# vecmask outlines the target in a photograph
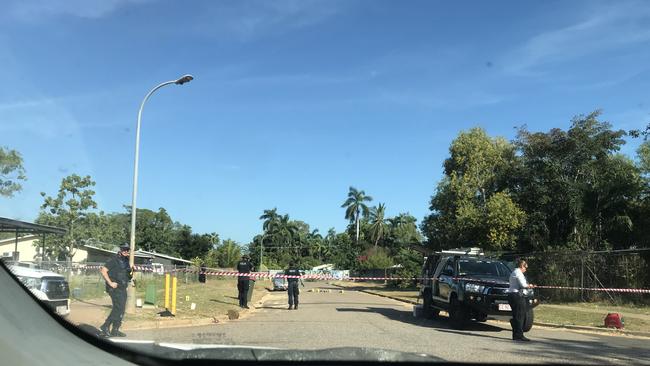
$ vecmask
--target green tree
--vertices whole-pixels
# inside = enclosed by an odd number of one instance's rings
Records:
[[[359,237],[360,225],[359,223],[362,213],[365,218],[369,215],[369,207],[364,203],[372,201],[372,197],[366,195],[365,191],[350,187],[348,193],[348,197],[341,207],[346,208],[345,218],[355,223],[356,229],[356,242],[359,243]]]
[[[365,251],[364,256],[362,256],[363,260],[360,260],[360,268],[365,269],[383,269],[385,270],[393,265],[393,260],[388,253],[384,248],[379,247],[377,248],[371,248]]]
[[[629,160],[620,158],[615,154],[625,142],[623,138],[625,132],[621,130],[611,130],[611,124],[598,120],[600,111],[575,117],[567,132],[556,128],[546,132],[531,133],[524,128],[520,129],[515,144],[520,154],[520,163],[515,174],[517,185],[515,202],[527,213],[528,219],[523,230],[523,249],[543,249],[547,247],[566,246],[576,249],[606,249],[613,245],[619,247],[631,245],[631,233],[621,236],[608,235],[609,227],[616,225],[620,235],[620,223],[627,220],[639,195],[640,173]]]
[[[400,250],[408,247],[413,244],[420,244],[423,239],[416,223],[418,219],[407,213],[400,213],[400,214],[387,220],[389,224],[389,232],[388,237],[385,241],[385,247],[389,249],[391,255],[397,255]]]
[[[385,217],[385,206],[382,202],[377,207],[373,207],[370,211],[370,229],[371,239],[373,240],[375,248],[377,247],[379,241],[388,233],[389,229]]]
[[[57,259],[65,259],[69,261],[75,254],[78,241],[83,238],[83,230],[77,230],[77,224],[85,219],[90,212],[89,210],[97,208],[97,203],[92,199],[95,193],[91,188],[96,184],[89,176],[81,177],[78,175],[74,174],[67,177],[63,178],[60,187],[56,196],[52,197],[43,192],[41,194],[44,200],[37,222],[43,224],[63,227],[67,229],[67,233],[60,237],[52,237],[46,243],[46,250]]]
[[[0,196],[13,197],[14,193],[21,191],[22,187],[20,181],[26,180],[25,170],[23,166],[23,160],[21,154],[15,150],[11,150],[5,147],[0,147]]]
[[[637,150],[637,156],[639,163],[638,165],[640,170],[646,175],[650,174],[650,141],[644,141]]]
[[[445,176],[439,184],[436,193],[432,198],[430,208],[432,212],[424,221],[422,228],[433,246],[445,248],[481,245],[488,249],[500,249],[503,245],[512,246],[516,241],[516,234],[523,224],[525,216],[512,199],[508,190],[512,170],[516,167],[515,147],[502,138],[491,138],[481,128],[474,128],[468,131],[460,133],[450,146],[450,157],[444,161]],[[514,214],[514,219],[508,216]]]
[[[180,225],[175,224],[165,208],[159,208],[158,211],[142,208],[138,208],[136,212],[136,230],[135,234],[136,244],[136,249],[140,249],[148,251],[153,251],[170,255],[180,255],[181,253],[178,241]],[[126,213],[122,215],[126,218],[127,232],[130,232],[130,226],[131,206],[124,206]],[[183,258],[193,258],[193,256]]]
[[[192,228],[184,224],[178,234],[178,250],[182,258],[193,258],[198,257],[202,258],[206,256],[212,247],[212,241],[209,234],[193,234],[191,229]]]
[[[241,247],[234,241],[230,239],[226,239],[222,244],[217,246],[215,249],[211,249],[206,256],[206,260],[205,262],[208,267],[231,268],[235,267],[241,256]]]
[[[488,230],[487,235],[487,241],[489,248],[495,250],[514,249],[516,245],[516,236],[513,234],[524,224],[526,215],[509,196],[509,195],[503,192],[497,192],[488,199],[485,209],[487,213],[486,222]]]

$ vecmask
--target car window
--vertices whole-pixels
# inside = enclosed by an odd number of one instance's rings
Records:
[[[504,264],[500,262],[489,261],[475,260],[459,260],[459,270],[461,275],[483,275],[501,277],[507,276],[509,272],[508,268]]]
[[[450,259],[449,261],[447,261],[443,269],[442,274],[447,276],[451,276],[454,274],[454,270],[453,263]]]

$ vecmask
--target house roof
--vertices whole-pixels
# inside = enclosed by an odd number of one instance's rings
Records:
[[[142,250],[137,250],[136,253],[141,253],[155,257],[158,257],[167,259],[181,262],[190,264],[192,263],[191,261],[180,258],[167,255],[159,253],[146,251]]]
[[[25,235],[17,238],[19,242],[21,241],[37,239],[41,238],[37,235]],[[4,245],[9,243],[11,244],[15,243],[15,239],[16,240],[13,236],[12,238],[9,238],[0,240],[0,245]]]
[[[29,222],[0,217],[0,232],[28,233],[35,234],[57,234],[62,235],[66,234],[67,230],[62,228],[46,225],[31,223]]]
[[[89,244],[85,244],[80,247],[84,248],[89,249],[106,253],[115,254],[117,253],[117,250],[110,250],[98,247]],[[146,258],[155,258],[151,255],[149,255],[141,253],[141,251],[136,251],[134,254],[135,257]]]

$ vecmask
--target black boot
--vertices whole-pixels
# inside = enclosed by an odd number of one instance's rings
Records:
[[[118,328],[114,328],[111,332],[110,335],[113,337],[126,337],[127,335],[119,330]]]
[[[298,308],[298,304],[295,304],[294,306],[294,310],[297,310]]]
[[[288,310],[291,310],[292,309],[292,305],[289,305]]]
[[[106,337],[110,337],[110,333],[109,329],[110,323],[105,323],[99,327],[100,331],[99,336]]]

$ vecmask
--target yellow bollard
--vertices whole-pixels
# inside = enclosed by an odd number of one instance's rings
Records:
[[[172,290],[171,309],[171,313],[175,315],[176,313],[176,305],[177,285],[177,278],[178,277],[174,276],[172,282]]]
[[[170,274],[165,274],[165,279],[164,298],[164,305],[165,309],[169,309],[169,301],[170,281]]]

